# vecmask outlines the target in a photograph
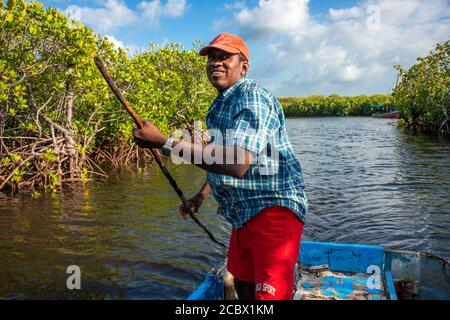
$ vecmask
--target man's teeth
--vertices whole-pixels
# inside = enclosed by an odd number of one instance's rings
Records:
[[[213,71],[212,74],[215,75],[219,75],[225,72],[221,71]]]

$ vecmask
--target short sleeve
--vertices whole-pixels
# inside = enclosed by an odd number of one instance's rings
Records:
[[[231,140],[228,144],[236,145],[254,153],[259,154],[267,147],[268,142],[273,135],[279,130],[280,122],[273,101],[263,91],[253,90],[240,98],[235,110],[232,120],[234,124]]]

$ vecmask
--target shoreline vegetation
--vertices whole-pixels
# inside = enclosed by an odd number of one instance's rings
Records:
[[[345,116],[369,116],[375,112],[373,105],[388,105],[392,104],[392,97],[389,95],[384,95],[380,94],[367,96],[366,95],[354,96],[341,96],[334,94],[329,96],[317,95],[313,95],[305,97],[280,97],[279,99],[286,117],[305,117],[336,116],[340,117]]]
[[[401,113],[400,125],[413,130],[445,136],[450,136],[450,39],[444,42],[436,44],[435,48],[427,56],[417,58],[417,63],[408,70],[399,65],[395,66],[399,74],[399,81],[392,93],[394,105]]]
[[[171,42],[164,46],[150,43],[148,50],[132,55],[121,48],[115,48],[111,41],[76,21],[70,20],[55,8],[45,7],[42,3],[19,0],[0,1],[0,193],[16,195],[21,191],[30,192],[36,199],[44,193],[54,195],[75,184],[85,184],[95,176],[108,178],[104,168],[135,168],[151,161],[150,152],[134,145],[131,133],[134,123],[113,95],[93,62],[95,56],[100,57],[133,109],[144,119],[149,119],[167,135],[177,128],[192,129],[194,122],[205,118],[207,110],[216,93],[208,81],[205,72],[206,59],[197,54],[202,44],[199,40],[193,43],[193,49],[187,50],[178,43]],[[371,104],[395,105],[402,113],[401,125],[418,130],[430,130],[446,136],[450,130],[448,94],[449,86],[449,41],[439,45],[434,52],[407,71],[397,66],[400,80],[392,95],[381,95],[346,97],[338,96],[281,97],[280,101],[287,117],[312,116],[368,116],[372,111]],[[438,80],[439,86],[432,86]]]
[[[93,58],[100,57],[133,109],[144,119],[149,119],[167,135],[176,128],[184,128],[205,117],[209,103],[214,99],[215,91],[210,85],[204,71],[206,60],[197,54],[201,43],[196,41],[192,50],[186,50],[178,43],[169,43],[163,47],[151,43],[148,50],[131,56],[123,48],[116,49],[108,38],[97,34],[80,23],[70,20],[55,8],[45,8],[42,3],[19,0],[0,1],[0,172],[0,191],[14,194],[21,190],[30,190],[33,197],[39,197],[43,191],[54,194],[75,183],[86,183],[95,175],[106,178],[108,174],[101,168],[107,165],[117,168],[142,164],[151,159],[150,151],[139,149],[133,142],[131,131],[135,124],[110,91],[107,84],[96,67]]]

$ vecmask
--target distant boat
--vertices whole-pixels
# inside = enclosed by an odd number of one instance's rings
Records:
[[[377,118],[386,118],[399,119],[400,117],[400,111],[396,109],[391,105],[387,105],[373,104],[371,106],[374,111],[376,110],[376,112],[372,113],[371,116]]]
[[[293,300],[314,300],[318,299],[329,300],[417,300],[427,299],[450,300],[450,266],[448,261],[429,253],[390,250],[379,246],[302,241],[296,276],[296,287]],[[209,272],[200,286],[186,299],[191,300],[221,300],[230,299],[224,278],[226,271],[226,264]],[[236,298],[232,293],[231,299]]]
[[[400,117],[400,111],[396,110],[391,112],[386,113],[382,113],[376,112],[378,113],[374,113],[370,116],[377,118],[388,118],[399,119]]]

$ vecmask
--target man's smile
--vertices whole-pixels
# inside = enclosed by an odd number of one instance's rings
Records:
[[[220,75],[225,74],[225,71],[221,70],[213,70],[212,72],[211,70],[211,75],[214,76],[219,77],[217,76],[222,76]]]

